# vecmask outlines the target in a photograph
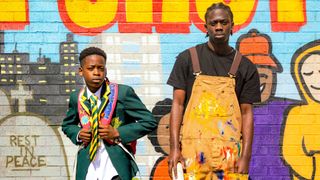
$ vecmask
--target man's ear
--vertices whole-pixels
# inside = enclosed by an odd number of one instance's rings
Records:
[[[83,76],[83,71],[82,67],[79,67],[79,68],[78,72],[80,76]]]
[[[232,22],[231,27],[230,34],[232,37],[233,34],[234,22]]]
[[[204,26],[207,31],[207,24],[205,22]]]

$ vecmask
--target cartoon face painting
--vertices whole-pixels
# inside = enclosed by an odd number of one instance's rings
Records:
[[[170,150],[169,143],[169,126],[170,114],[166,114],[160,119],[157,131],[157,140],[159,144],[159,145],[166,154],[169,154]]]
[[[260,86],[261,98],[261,102],[263,102],[269,99],[272,94],[273,86],[274,72],[273,74],[272,68],[268,67],[262,67],[259,66],[257,67],[260,79]]]
[[[275,94],[277,82],[277,73],[281,73],[283,69],[279,61],[272,52],[272,42],[270,37],[266,34],[261,33],[256,29],[251,29],[248,33],[240,36],[237,41],[237,48],[241,54],[249,59],[253,63],[257,66],[258,71],[260,79],[261,103],[266,103],[273,100]]]
[[[320,58],[320,54],[313,54],[309,56],[308,56],[301,65],[300,68],[300,74],[302,82],[307,92],[315,101],[320,102]]]

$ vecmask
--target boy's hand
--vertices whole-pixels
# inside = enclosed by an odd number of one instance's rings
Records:
[[[86,147],[90,142],[91,140],[91,130],[89,129],[81,129],[81,130],[79,134],[79,138],[83,143]]]
[[[99,128],[98,132],[100,137],[101,138],[109,142],[114,142],[112,141],[120,136],[119,133],[117,129],[112,127],[111,125],[105,125],[99,124]]]

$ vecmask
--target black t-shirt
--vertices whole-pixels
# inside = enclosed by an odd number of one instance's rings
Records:
[[[245,103],[250,103],[260,102],[260,88],[259,75],[256,67],[250,60],[243,56],[236,75],[236,89],[235,89],[238,100],[240,104]],[[228,73],[231,67],[235,54],[235,50],[231,53],[229,55],[223,56],[218,55],[208,48],[207,42],[196,46],[197,51],[200,63],[200,68],[203,75],[220,76],[224,76],[229,77]],[[185,90],[187,95],[185,104],[186,106],[191,95],[192,89],[193,84],[195,80],[193,73],[192,63],[189,50],[187,49],[178,55],[172,71],[168,80],[167,83],[175,88]]]

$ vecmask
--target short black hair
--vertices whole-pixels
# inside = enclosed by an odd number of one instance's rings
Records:
[[[225,3],[220,2],[218,3],[214,3],[209,7],[208,7],[206,12],[205,15],[205,21],[207,24],[207,19],[209,15],[210,12],[217,9],[222,9],[226,11],[228,12],[226,13],[228,13],[232,23],[233,23],[233,14],[229,6],[224,4]]]
[[[106,62],[106,53],[101,49],[97,47],[88,47],[81,51],[79,58],[80,65],[82,65],[82,62],[84,58],[88,56],[93,55],[93,54],[102,56],[105,60]]]

